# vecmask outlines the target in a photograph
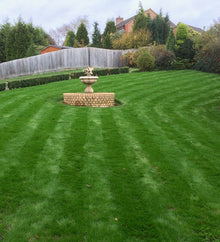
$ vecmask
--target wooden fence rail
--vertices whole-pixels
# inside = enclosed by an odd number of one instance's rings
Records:
[[[100,68],[104,68],[105,67],[109,68],[114,67],[118,67],[122,66],[121,56],[128,51],[120,50],[111,50],[89,47],[85,47],[83,48],[78,48],[66,49],[58,51],[35,56],[31,57],[24,58],[2,63],[0,65],[0,80],[2,80],[14,77],[25,75],[29,75],[48,72],[61,70],[68,69],[83,68],[89,66]]]

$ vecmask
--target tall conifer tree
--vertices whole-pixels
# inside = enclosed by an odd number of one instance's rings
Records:
[[[143,7],[140,1],[139,6],[139,11],[137,15],[135,17],[134,22],[133,31],[146,30],[147,30],[148,19],[147,18],[145,15]]]
[[[86,46],[90,43],[89,42],[88,32],[84,23],[81,23],[78,28],[76,35],[76,39],[81,46]]]
[[[92,46],[95,47],[99,47],[97,48],[101,47],[101,34],[98,28],[98,24],[96,21],[94,24],[94,33],[92,35]]]
[[[171,28],[167,39],[166,46],[167,50],[174,52],[175,48],[175,44],[176,40],[175,42],[175,36],[173,30],[173,28]]]
[[[116,31],[116,27],[114,21],[108,21],[107,23],[102,37],[103,37],[102,45],[104,47],[102,48],[111,49],[113,48],[113,45],[111,39],[111,34],[114,34]]]
[[[72,31],[68,31],[64,44],[66,46],[73,47],[75,42],[75,33]]]

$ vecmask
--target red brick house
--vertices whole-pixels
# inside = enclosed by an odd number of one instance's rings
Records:
[[[133,27],[134,23],[135,16],[132,17],[125,20],[121,17],[120,16],[116,18],[116,29],[119,31],[131,32]],[[144,12],[147,17],[148,13],[150,14],[151,19],[153,19],[157,16],[157,12],[156,14],[151,8]],[[203,33],[204,31],[202,29],[188,25],[191,28],[199,33]],[[174,29],[174,33],[176,33],[177,27],[172,21],[168,21],[170,22],[170,27],[173,27]]]
[[[40,54],[43,54],[55,51],[59,51],[59,50],[72,48],[73,47],[61,46],[54,45],[50,45],[41,50]]]

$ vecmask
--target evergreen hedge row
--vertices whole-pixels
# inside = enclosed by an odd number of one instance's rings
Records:
[[[62,81],[72,79],[77,79],[81,76],[85,76],[85,73],[83,72],[75,72],[71,74],[55,75],[46,77],[30,78],[31,79],[20,80],[8,82],[8,85],[9,89],[20,88],[34,86],[45,84],[49,83],[54,82]],[[113,74],[128,73],[129,71],[129,67],[120,67],[122,68],[103,69],[95,69],[93,72],[94,75],[102,76],[107,75]],[[0,86],[0,91],[6,90],[5,89],[5,83],[1,83]]]
[[[57,75],[45,77],[32,78],[32,79],[21,80],[8,82],[8,85],[9,89],[20,88],[34,86],[45,84],[58,81],[68,80],[69,78],[69,74],[64,74],[66,75]]]
[[[0,91],[6,90],[5,89],[5,83],[0,83]]]

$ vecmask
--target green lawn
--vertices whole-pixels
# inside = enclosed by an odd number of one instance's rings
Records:
[[[83,92],[85,87],[77,79],[26,88],[0,92],[0,241],[108,241],[113,242],[130,241],[220,241],[220,235],[220,98],[220,75],[190,71],[163,71],[146,73],[133,73],[100,77],[97,83],[93,85],[95,92],[116,92],[116,97],[123,105],[110,108],[91,108],[70,106],[62,104],[62,93],[67,92]]]

